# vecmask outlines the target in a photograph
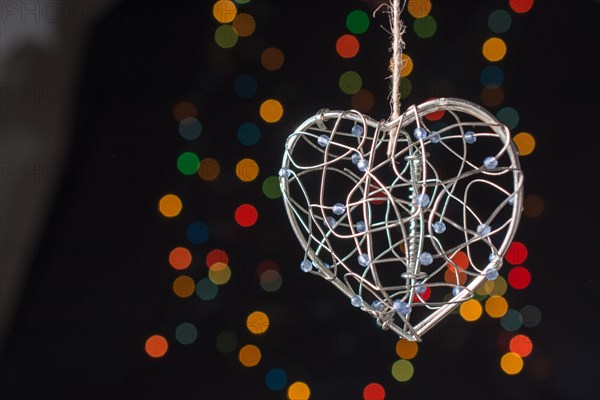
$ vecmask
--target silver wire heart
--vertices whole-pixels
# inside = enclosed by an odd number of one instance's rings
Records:
[[[410,108],[394,121],[377,121],[356,111],[321,111],[301,124],[287,140],[279,179],[285,205],[292,227],[305,251],[301,266],[303,270],[326,279],[351,299],[352,304],[373,316],[383,329],[391,329],[401,337],[415,341],[466,300],[487,280],[496,279],[504,256],[515,234],[522,208],[523,176],[509,130],[481,107],[463,100],[450,98],[433,100]]]

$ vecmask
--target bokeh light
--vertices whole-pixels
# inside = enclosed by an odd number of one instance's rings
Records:
[[[526,196],[524,200],[524,214],[528,217],[532,218],[539,217],[543,212],[545,208],[545,204],[543,199],[538,195],[532,194]]]
[[[497,85],[486,85],[482,90],[481,97],[482,102],[487,106],[491,108],[499,106],[503,102],[505,97],[505,93],[503,88]]]
[[[488,20],[488,26],[493,32],[498,34],[507,32],[510,28],[512,21],[512,17],[507,11],[499,9],[494,11],[489,15]]]
[[[486,312],[490,317],[495,318],[500,318],[505,315],[508,309],[508,304],[505,298],[497,295],[493,295],[486,300],[485,304],[485,308]]]
[[[185,298],[189,297],[194,293],[195,289],[195,283],[193,279],[188,276],[184,275],[176,278],[173,283],[172,287],[173,291],[177,296],[181,298]]]
[[[252,159],[246,158],[239,161],[236,165],[235,173],[238,178],[243,182],[250,182],[254,181],[257,177],[259,173],[259,167],[256,161]]]
[[[367,31],[369,27],[370,23],[370,19],[368,15],[364,11],[360,10],[354,10],[349,13],[346,18],[346,26],[348,30],[352,33],[357,34],[361,34]]]
[[[351,102],[353,108],[361,112],[366,113],[372,110],[374,105],[375,100],[372,92],[366,89],[361,89],[356,93],[352,95]]]
[[[423,18],[415,20],[413,24],[413,29],[415,33],[419,38],[424,39],[430,38],[436,34],[437,28],[437,23],[434,17],[429,15]]]
[[[523,320],[521,314],[515,310],[509,309],[504,316],[500,320],[501,325],[505,330],[510,332],[514,332],[521,328]]]
[[[391,374],[397,381],[401,382],[405,382],[411,379],[414,373],[414,368],[411,362],[407,360],[402,359],[395,362],[392,366]]]
[[[270,176],[263,181],[262,188],[264,195],[270,199],[279,199],[282,195],[281,190],[279,184],[279,180],[277,176]]]
[[[209,237],[209,230],[208,226],[204,223],[199,221],[197,221],[188,225],[186,232],[187,239],[193,244],[201,244],[207,241]]]
[[[357,38],[353,35],[349,34],[345,34],[338,39],[336,43],[336,50],[339,55],[343,58],[349,59],[355,57],[358,53],[360,49],[360,44]]]
[[[514,289],[521,290],[526,288],[530,285],[531,281],[531,275],[529,271],[525,268],[521,266],[519,266],[510,270],[508,276],[508,282]]]
[[[261,63],[264,68],[269,71],[274,71],[278,70],[283,66],[285,57],[282,51],[278,48],[273,47],[269,47],[262,52],[261,57]]]
[[[500,275],[496,280],[488,280],[475,292],[481,295],[491,295],[502,296],[505,294],[508,287],[506,280]]]
[[[210,266],[208,273],[208,278],[209,276],[210,281],[216,285],[223,285],[229,282],[232,274],[230,268],[227,264],[220,262],[216,262]]]
[[[362,86],[362,78],[357,72],[353,71],[346,71],[340,76],[339,81],[339,86],[342,91],[346,94],[355,94],[359,92]]]
[[[182,270],[188,268],[192,261],[192,254],[187,248],[183,247],[176,247],[170,251],[169,256],[169,262],[172,267],[177,270]]]
[[[483,86],[494,85],[502,85],[504,81],[504,72],[498,66],[494,65],[490,65],[483,69],[480,75],[480,81]]]
[[[277,368],[272,368],[266,373],[265,378],[265,383],[268,388],[273,391],[278,391],[284,389],[287,384],[288,379],[287,375],[283,369]]]
[[[466,282],[467,276],[464,272],[460,272],[456,273],[453,266],[451,270],[449,266],[446,271],[444,275],[444,279],[446,283],[457,284],[464,285]]]
[[[198,336],[198,330],[193,324],[188,322],[184,322],[177,326],[175,333],[175,337],[178,342],[184,345],[188,345],[194,343]]]
[[[228,25],[222,25],[216,29],[214,36],[215,41],[221,48],[228,49],[234,47],[237,43],[238,39],[238,35],[232,26]]]
[[[531,305],[527,305],[521,309],[520,313],[522,317],[523,325],[528,328],[533,328],[537,326],[541,323],[542,314],[538,307]]]
[[[253,367],[259,364],[262,356],[260,349],[254,345],[244,345],[240,350],[238,356],[240,363],[246,367]]]
[[[523,334],[520,334],[513,337],[510,341],[509,345],[510,351],[517,354],[521,357],[526,357],[531,354],[532,350],[533,350],[533,346],[532,342],[529,337]]]
[[[260,115],[263,120],[268,123],[273,123],[277,122],[282,118],[284,109],[280,102],[276,100],[272,99],[268,99],[261,104],[260,109]]]
[[[451,262],[447,264],[448,268],[453,272],[455,271],[455,266],[459,268],[459,272],[461,270],[465,270],[467,269],[469,265],[469,261],[467,253],[463,251],[459,251],[453,256],[449,258]]]
[[[243,227],[249,227],[253,226],[256,222],[258,218],[258,212],[255,207],[249,204],[242,204],[236,209],[235,214],[235,219],[238,224]]]
[[[215,343],[218,351],[224,354],[228,354],[234,352],[237,347],[238,339],[234,332],[229,331],[225,331],[217,335]]]
[[[518,150],[520,156],[525,156],[530,155],[534,151],[536,143],[534,137],[529,133],[525,132],[521,132],[514,136],[513,140]]]
[[[513,108],[509,107],[505,107],[498,111],[497,116],[498,120],[507,126],[508,128],[512,130],[516,128],[519,122],[520,118],[518,112]]]
[[[430,0],[409,0],[407,8],[409,13],[415,18],[422,18],[428,16],[432,8],[432,4]]]
[[[397,355],[403,359],[409,360],[414,358],[418,352],[418,346],[417,342],[411,341],[405,339],[401,339],[397,341],[395,349]]]
[[[532,7],[534,3],[534,0],[510,0],[509,4],[512,10],[517,13],[525,13],[529,11]]]
[[[245,13],[239,13],[234,19],[232,25],[235,30],[240,37],[247,37],[251,36],[254,32],[256,28],[256,22],[252,15]]]
[[[405,99],[406,98],[411,94],[412,90],[412,84],[409,78],[405,77],[400,79],[400,85],[401,99]]]
[[[208,157],[201,160],[198,170],[198,174],[201,179],[205,181],[214,181],[219,177],[221,170],[220,164],[217,160],[213,158]]]
[[[192,103],[188,101],[182,101],[177,103],[174,107],[173,111],[173,115],[174,119],[178,122],[182,122],[186,118],[193,118],[197,117],[198,112],[196,106]]]
[[[517,265],[521,264],[526,261],[528,254],[527,247],[523,243],[514,241],[511,244],[505,255],[505,258],[507,262],[513,265]]]
[[[363,400],[384,400],[386,393],[384,387],[378,383],[374,382],[369,384],[364,388],[363,393]]]
[[[189,176],[197,173],[200,164],[200,161],[198,157],[195,153],[191,152],[183,152],[177,159],[177,167],[181,174]]]
[[[197,139],[200,135],[202,131],[202,125],[198,119],[194,117],[185,117],[180,121],[178,129],[180,134],[184,139],[189,140],[193,140]]]
[[[412,71],[414,66],[412,58],[408,55],[404,53],[403,53],[401,58],[402,62],[402,66],[400,75],[401,77],[405,77],[410,75]]]
[[[306,383],[299,381],[292,383],[288,389],[287,394],[289,400],[309,400],[311,392],[309,387]]]
[[[157,358],[161,357],[165,355],[168,349],[168,343],[165,337],[158,335],[152,335],[146,340],[145,345],[145,351],[150,357]]]
[[[208,301],[213,300],[217,296],[218,292],[218,286],[212,282],[209,278],[204,278],[197,282],[196,287],[196,294],[201,300]]]
[[[478,320],[482,314],[482,306],[476,299],[471,299],[464,302],[460,305],[460,314],[463,319],[467,321],[472,322]]]
[[[504,372],[509,375],[513,375],[517,374],[522,371],[523,365],[523,361],[521,357],[517,353],[509,352],[504,355],[501,359],[501,367]]]
[[[234,90],[236,94],[241,98],[250,98],[254,96],[257,92],[258,86],[256,79],[252,76],[248,74],[243,74],[236,78],[234,85]]]
[[[235,4],[231,1],[227,0],[218,0],[213,6],[213,15],[216,20],[222,24],[231,22],[235,19],[237,12],[237,8]]]
[[[487,40],[483,45],[482,51],[484,56],[488,61],[492,62],[496,62],[501,60],[506,56],[507,48],[505,42],[499,38],[495,37]]]
[[[247,122],[240,125],[237,131],[237,138],[240,142],[242,144],[246,146],[251,146],[255,145],[260,140],[261,134],[259,127],[253,123]]]
[[[280,289],[282,283],[282,279],[281,275],[278,271],[274,270],[267,270],[260,275],[259,282],[263,290],[270,293],[275,292]]]
[[[246,326],[248,330],[252,333],[256,335],[260,335],[266,333],[270,325],[270,321],[268,317],[264,312],[260,311],[254,311],[247,317],[246,322]]]
[[[221,263],[228,264],[229,262],[229,258],[228,254],[224,250],[218,249],[214,249],[207,253],[207,254],[205,259],[207,268],[209,268],[214,264],[218,262],[223,262]]]
[[[159,200],[159,211],[166,217],[173,217],[178,216],[182,209],[182,203],[179,197],[173,194],[168,194],[164,196]]]

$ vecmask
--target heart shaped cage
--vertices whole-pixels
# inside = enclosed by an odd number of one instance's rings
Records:
[[[432,100],[406,110],[399,119],[391,121],[377,121],[356,111],[321,111],[304,122],[287,140],[279,178],[285,206],[294,231],[305,250],[305,257],[300,263],[302,270],[325,278],[350,298],[351,304],[372,315],[383,329],[390,329],[407,340],[420,341],[422,335],[463,302],[472,298],[476,290],[488,280],[496,279],[504,256],[515,234],[522,210],[523,176],[509,130],[487,111],[467,101],[449,98]]]

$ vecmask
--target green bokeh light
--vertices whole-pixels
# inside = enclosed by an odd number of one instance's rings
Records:
[[[279,199],[282,195],[279,185],[279,181],[277,176],[270,176],[263,181],[262,189],[265,196],[271,199]]]
[[[200,163],[200,161],[197,155],[191,152],[184,152],[178,157],[177,162],[177,167],[180,172],[185,175],[191,175],[195,174],[198,170]]]
[[[362,84],[362,78],[357,72],[353,71],[347,71],[340,76],[339,82],[339,86],[342,91],[346,94],[354,94],[360,91]]]
[[[435,19],[430,15],[426,16],[427,17],[416,19],[414,22],[413,29],[417,36],[424,39],[432,37],[436,33],[437,29],[437,23]]]
[[[357,34],[361,34],[365,32],[370,25],[370,19],[368,15],[364,11],[358,10],[354,10],[347,15],[346,22],[346,26],[351,33]]]
[[[216,43],[223,48],[232,48],[237,43],[238,39],[238,34],[231,25],[221,25],[215,32],[214,38]]]
[[[187,345],[191,344],[195,342],[198,336],[198,332],[196,327],[192,324],[188,322],[184,322],[179,325],[176,329],[175,336],[177,341],[183,345]]]

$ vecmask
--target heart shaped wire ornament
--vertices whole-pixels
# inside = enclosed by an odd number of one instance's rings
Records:
[[[392,116],[386,121],[377,121],[355,110],[337,111],[321,110],[301,124],[287,139],[279,180],[287,213],[294,231],[306,254],[300,264],[302,270],[327,279],[350,299],[352,305],[370,314],[384,330],[390,329],[406,340],[421,341],[421,336],[473,295],[488,280],[496,280],[504,256],[516,232],[522,210],[523,176],[509,130],[486,110],[465,100],[449,98],[434,99],[399,113],[399,82],[392,86]],[[399,0],[388,6],[392,21],[394,61],[400,60],[402,27]],[[399,79],[400,64],[394,64],[392,81]]]

